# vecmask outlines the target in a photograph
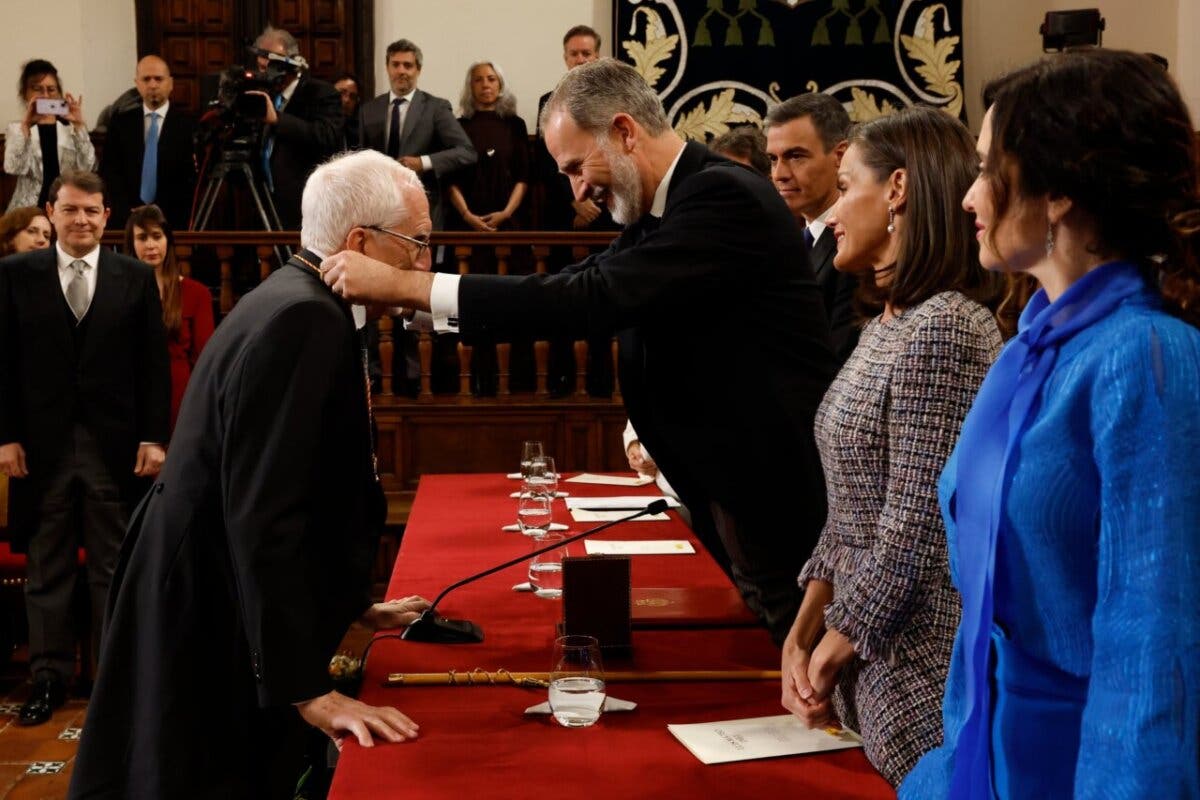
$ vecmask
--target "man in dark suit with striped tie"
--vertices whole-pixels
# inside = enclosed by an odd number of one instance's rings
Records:
[[[766,115],[767,152],[771,163],[771,179],[803,231],[804,240],[830,323],[832,343],[837,364],[843,364],[858,343],[859,327],[852,300],[858,283],[852,274],[837,271],[832,263],[837,250],[833,232],[825,224],[825,219],[838,197],[837,174],[845,150],[851,122],[842,104],[831,96],[821,93],[809,93],[791,98],[771,108]]]
[[[68,171],[51,186],[47,211],[57,233],[56,246],[0,260],[0,470],[10,477],[10,524],[14,550],[27,552],[26,600],[33,688],[17,719],[21,725],[42,724],[64,700],[65,688],[75,669],[75,628],[71,602],[76,583],[78,546],[86,548],[94,639],[99,640],[104,605],[131,510],[163,462],[169,422],[170,383],[165,332],[156,279],[150,266],[99,247],[108,214],[102,180],[92,172]]]

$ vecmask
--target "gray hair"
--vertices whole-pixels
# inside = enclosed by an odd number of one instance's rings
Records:
[[[461,115],[465,118],[472,118],[476,111],[472,89],[472,73],[476,67],[488,65],[496,74],[499,80],[499,91],[495,111],[502,118],[516,115],[516,97],[508,89],[507,82],[503,71],[498,64],[489,60],[482,60],[472,63],[467,70],[463,88],[459,102]]]
[[[386,50],[385,57],[385,66],[390,60],[391,56],[398,52],[412,52],[418,70],[422,69],[423,63],[423,54],[419,46],[407,39],[402,38],[389,44]]]
[[[541,115],[539,127],[543,129],[550,118],[560,111],[565,111],[579,127],[597,137],[607,135],[614,116],[619,113],[627,113],[653,136],[658,136],[671,129],[659,97],[632,66],[611,58],[604,58],[569,70],[560,81],[545,106]]]
[[[256,40],[256,46],[260,46],[263,41],[277,41],[283,44],[286,57],[294,58],[299,55],[299,46],[297,41],[288,31],[267,24]]]
[[[845,108],[840,101],[828,94],[815,92],[811,92],[792,97],[770,108],[765,117],[764,131],[774,126],[782,125],[804,117],[809,117],[827,152],[842,142],[847,140],[851,129],[851,120]]]
[[[306,182],[302,197],[301,246],[329,256],[342,249],[347,236],[352,228],[373,226],[392,227],[404,219],[408,212],[402,187],[411,186],[423,192],[423,187],[416,173],[384,154],[372,149],[339,154],[316,168]]]

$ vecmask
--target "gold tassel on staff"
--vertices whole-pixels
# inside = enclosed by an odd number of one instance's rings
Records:
[[[513,685],[525,687],[545,687],[549,685],[550,672],[511,672],[503,668],[492,672],[480,669],[461,673],[455,670],[432,673],[390,673],[384,682],[384,686],[440,686]],[[780,680],[781,674],[779,670],[698,670],[694,671],[612,671],[604,673],[605,682],[745,681]]]

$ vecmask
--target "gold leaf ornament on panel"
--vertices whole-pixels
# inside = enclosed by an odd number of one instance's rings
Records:
[[[948,29],[949,13],[944,5],[938,4],[925,8],[920,14],[914,27],[913,36],[901,34],[899,38],[909,58],[919,63],[915,70],[925,83],[925,88],[932,93],[948,100],[942,109],[952,116],[958,117],[962,109],[963,90],[957,78],[962,61],[951,59],[953,53],[961,38],[957,36],[945,36],[937,39],[935,17],[939,10],[943,15],[944,24]]]
[[[707,141],[707,135],[720,136],[729,130],[729,122],[734,122],[735,110],[734,96],[735,91],[732,87],[713,96],[707,106],[702,101],[681,116],[675,126],[675,130],[682,138],[703,142]],[[736,112],[739,116],[744,114],[745,107],[741,107],[743,111]]]
[[[897,109],[891,102],[885,99],[880,105],[873,94],[858,87],[852,87],[851,92],[852,102],[848,112],[852,121],[856,123],[867,122],[877,118],[895,113]]]
[[[655,87],[666,72],[659,64],[670,58],[678,45],[679,38],[677,34],[667,35],[665,26],[659,13],[643,5],[634,12],[634,19],[639,13],[645,17],[644,41],[626,40],[620,43],[632,61],[635,69],[651,87]]]

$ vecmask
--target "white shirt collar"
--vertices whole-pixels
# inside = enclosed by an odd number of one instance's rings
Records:
[[[407,101],[406,105],[411,105],[412,101],[417,89],[414,87],[410,92],[404,95],[398,95],[393,91],[389,89],[389,107],[397,99],[403,99]]]
[[[155,113],[159,115],[160,120],[164,120],[169,108],[170,102],[169,100],[164,102],[161,106],[156,109],[152,109],[143,102],[143,117],[150,115],[151,113]]]
[[[812,235],[814,243],[818,240],[827,226],[825,221],[832,209],[832,205],[815,219],[808,223],[807,227],[810,231]]]
[[[681,146],[677,154],[657,187],[649,213],[656,218],[660,218],[664,215],[666,201],[670,183],[674,172],[683,153],[686,148],[686,144]]]
[[[71,265],[77,258],[65,252],[60,242],[56,241],[55,245],[57,256],[58,267],[60,271],[71,269]],[[100,250],[100,246],[96,245],[91,251],[78,260],[84,260],[94,271],[98,266],[98,262]]]
[[[283,105],[285,108],[295,92],[301,79],[299,76],[294,80],[293,80],[281,91],[280,95],[283,100]]]

